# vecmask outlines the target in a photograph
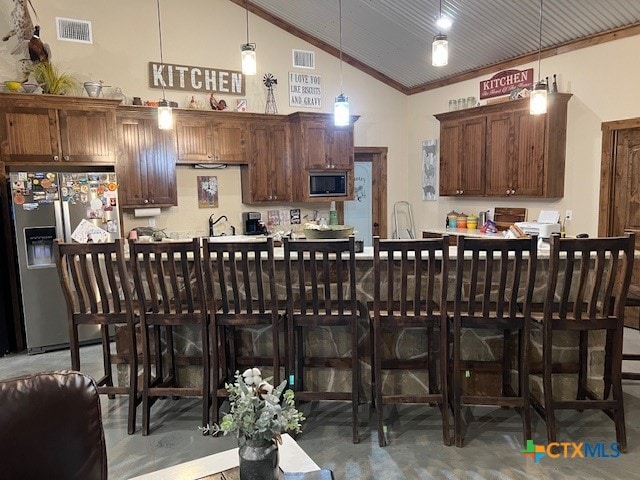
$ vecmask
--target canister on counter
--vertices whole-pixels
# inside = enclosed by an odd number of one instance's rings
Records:
[[[478,218],[475,214],[471,214],[467,216],[467,228],[470,229],[477,229],[478,227]]]
[[[464,214],[459,214],[457,218],[457,228],[466,229],[467,227],[467,216]]]
[[[457,220],[458,216],[457,213],[451,213],[447,215],[448,223],[448,227],[451,228],[457,228]]]

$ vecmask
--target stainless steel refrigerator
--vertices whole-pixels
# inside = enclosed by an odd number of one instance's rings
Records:
[[[120,236],[116,175],[113,171],[80,172],[43,171],[16,171],[10,173],[9,186],[19,271],[22,308],[28,353],[38,353],[68,346],[69,339],[66,306],[53,254],[53,239],[60,238],[67,242],[109,242]],[[99,326],[83,325],[79,331],[81,341],[87,342],[100,338]]]

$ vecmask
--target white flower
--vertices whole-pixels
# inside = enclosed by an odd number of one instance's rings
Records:
[[[262,381],[261,373],[259,369],[254,367],[248,369],[243,372],[243,378],[246,385],[251,386],[258,386]]]
[[[257,389],[258,394],[262,397],[261,398],[265,395],[271,395],[274,389],[274,386],[265,381],[262,381],[259,385]]]

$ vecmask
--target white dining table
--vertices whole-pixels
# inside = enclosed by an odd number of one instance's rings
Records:
[[[238,448],[229,450],[204,457],[131,478],[130,480],[194,480],[221,472],[239,466]],[[290,435],[284,434],[282,438],[282,443],[279,447],[279,464],[283,472],[307,472],[320,470],[319,466],[311,459]]]

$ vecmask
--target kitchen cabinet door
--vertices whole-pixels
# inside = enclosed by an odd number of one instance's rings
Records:
[[[244,203],[270,202],[284,202],[291,201],[291,174],[289,150],[289,128],[286,120],[276,122],[253,122],[250,128],[250,139],[249,143],[250,159],[249,165],[241,170],[242,182],[242,194]]]
[[[45,108],[7,105],[2,108],[0,119],[0,124],[2,140],[2,158],[7,163],[46,163],[60,161],[61,152],[59,143],[57,113],[55,108]]]
[[[331,138],[331,145],[329,161],[330,167],[334,169],[349,170],[353,169],[354,165],[354,148],[353,125],[346,127],[333,127]]]
[[[460,124],[456,121],[451,122],[442,122],[440,129],[440,160],[439,191],[440,195],[445,196],[459,195],[461,174],[460,171],[461,164],[460,161]]]
[[[486,161],[486,194],[492,196],[511,196],[515,186],[515,162],[512,161],[514,145],[513,144],[514,134],[513,115],[509,113],[495,113],[487,116],[487,131],[486,140],[487,144],[486,148],[487,152]]]
[[[118,117],[118,130],[119,152],[117,166],[120,202],[123,208],[171,206],[177,205],[176,174],[175,168],[176,156],[176,140],[173,130],[159,130],[155,115],[149,112],[145,112],[138,114],[123,114]]]
[[[545,196],[544,180],[555,173],[545,171],[546,115],[530,115],[526,109],[514,112],[514,126],[515,134],[513,162],[514,170],[513,195],[532,197]]]
[[[484,139],[486,128],[486,120],[483,116],[464,121],[443,122],[441,126],[440,173],[440,195],[447,196],[478,196],[484,194],[484,166],[485,148]]]
[[[213,136],[214,158],[215,162],[243,164],[248,162],[247,143],[247,134],[248,126],[246,122],[242,121],[223,121],[213,123]]]
[[[62,149],[62,161],[76,163],[115,163],[115,112],[111,110],[88,110],[60,109],[58,113],[61,145]]]
[[[300,141],[304,160],[304,167],[308,170],[322,170],[330,168],[330,162],[331,136],[325,121],[304,120],[301,126],[301,137]]]
[[[178,146],[178,163],[227,163],[242,164],[248,162],[247,147],[247,122],[239,120],[219,120],[212,117],[213,113],[181,112],[178,116],[176,123],[176,131]]]
[[[461,176],[461,182],[460,195],[469,196],[482,196],[485,192],[485,144],[484,140],[486,135],[486,119],[483,117],[478,117],[462,122],[461,127],[461,139],[460,143],[462,147],[461,162],[459,167]]]

